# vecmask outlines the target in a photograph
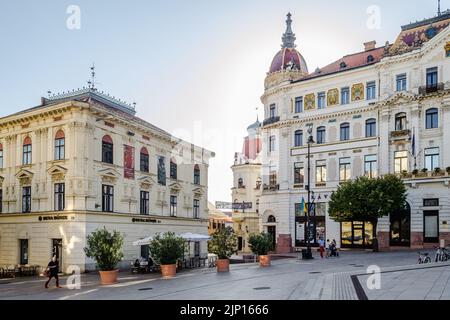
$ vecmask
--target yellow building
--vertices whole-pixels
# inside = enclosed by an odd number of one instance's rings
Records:
[[[123,268],[140,255],[141,249],[132,245],[133,241],[161,232],[172,231],[177,233],[190,232],[208,234],[208,165],[213,153],[202,148],[181,140],[135,116],[134,107],[90,87],[64,94],[43,98],[41,105],[0,119],[0,265],[27,264],[46,266],[51,256],[55,254],[59,256],[62,270],[67,271],[68,266],[79,266],[82,271],[95,268],[95,262],[85,257],[83,249],[86,243],[86,236],[98,228],[121,231],[125,235]],[[206,253],[206,243],[194,245],[196,250]]]

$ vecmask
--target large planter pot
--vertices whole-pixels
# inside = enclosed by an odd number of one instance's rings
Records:
[[[260,255],[259,258],[259,262],[261,267],[269,267],[271,264],[271,260],[269,255]]]
[[[175,276],[176,274],[176,264],[171,264],[169,265],[161,265],[161,272],[163,277],[166,278],[171,278]]]
[[[113,270],[111,271],[99,271],[100,275],[100,283],[103,285],[108,285],[117,283],[118,274],[118,270]]]
[[[218,259],[216,263],[217,268],[217,272],[229,272],[229,266],[230,262],[229,259]]]

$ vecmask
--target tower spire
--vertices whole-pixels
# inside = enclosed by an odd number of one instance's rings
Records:
[[[441,0],[438,0],[438,16],[441,16]]]
[[[295,35],[292,30],[292,24],[291,13],[289,13],[287,14],[286,27],[286,32],[283,34],[282,39],[282,48],[294,48],[296,47],[295,42],[296,38]]]
[[[93,63],[94,64],[90,67],[91,73],[91,78],[88,82],[88,87],[93,90],[96,90],[95,85],[96,85],[95,80],[96,73],[95,72],[95,64]]]

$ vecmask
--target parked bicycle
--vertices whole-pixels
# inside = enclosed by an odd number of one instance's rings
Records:
[[[446,248],[444,248],[438,247],[435,256],[435,262],[444,262],[450,260],[450,251]]]
[[[424,253],[418,252],[419,256],[418,261],[419,264],[430,263],[431,263],[431,258],[430,258],[428,253]]]

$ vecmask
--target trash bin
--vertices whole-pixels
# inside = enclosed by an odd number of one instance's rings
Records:
[[[312,251],[308,252],[308,250],[306,249],[302,249],[302,259],[304,260],[308,260],[313,259],[312,255]]]

